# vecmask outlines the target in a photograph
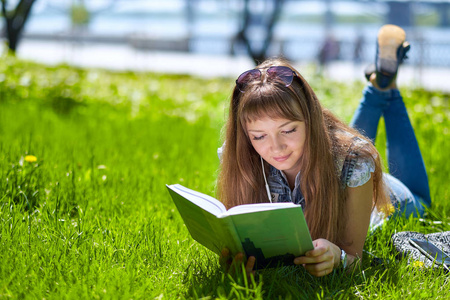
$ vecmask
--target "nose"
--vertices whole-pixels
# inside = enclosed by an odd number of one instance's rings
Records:
[[[276,137],[275,136],[272,140],[271,147],[272,152],[277,153],[283,151],[285,147],[285,145],[281,139]]]

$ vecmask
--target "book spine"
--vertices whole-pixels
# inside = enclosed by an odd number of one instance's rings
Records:
[[[241,240],[236,229],[231,216],[227,216],[216,219],[220,221],[216,223],[219,227],[216,232],[218,235],[222,235],[224,243],[223,242],[222,248],[227,247],[233,255],[234,255],[240,252],[245,254],[245,252],[241,242]]]

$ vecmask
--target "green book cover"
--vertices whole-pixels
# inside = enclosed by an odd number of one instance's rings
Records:
[[[248,256],[255,256],[257,268],[273,267],[279,264],[287,265],[292,264],[294,258],[302,255],[307,251],[313,249],[312,241],[301,206],[291,203],[264,203],[240,205],[227,210],[221,202],[212,197],[184,187],[178,184],[173,185],[167,185],[170,194],[192,237],[197,241],[218,255],[225,246],[233,253],[243,252]]]

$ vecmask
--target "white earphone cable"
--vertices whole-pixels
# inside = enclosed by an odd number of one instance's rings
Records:
[[[270,191],[266,177],[265,173],[263,160],[261,156],[260,156],[262,168],[263,175],[265,183],[265,186],[268,198],[271,203],[272,203],[272,199]]]

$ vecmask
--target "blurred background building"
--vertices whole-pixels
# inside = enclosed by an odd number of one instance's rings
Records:
[[[165,64],[168,71],[175,71],[177,65],[188,65],[186,53],[194,57],[192,68],[214,68],[208,59],[235,59],[257,61],[269,56],[280,55],[299,63],[313,63],[323,67],[335,63],[344,63],[362,67],[373,61],[375,54],[375,38],[380,26],[387,23],[400,25],[406,30],[408,40],[413,45],[406,64],[419,70],[418,75],[427,68],[450,69],[450,0],[394,1],[282,0],[58,0],[35,0],[25,26],[17,50],[19,56],[47,62],[80,62],[80,55],[93,56],[86,59],[95,67],[101,62],[107,65],[127,68],[127,54],[131,56],[130,66],[138,60],[138,67]],[[19,1],[4,1],[11,11]],[[199,57],[204,57],[208,64],[194,66],[206,62]],[[414,78],[420,81],[421,74]],[[238,69],[233,76],[244,69]],[[162,66],[156,71],[164,71]],[[6,25],[3,21],[3,33]]]

